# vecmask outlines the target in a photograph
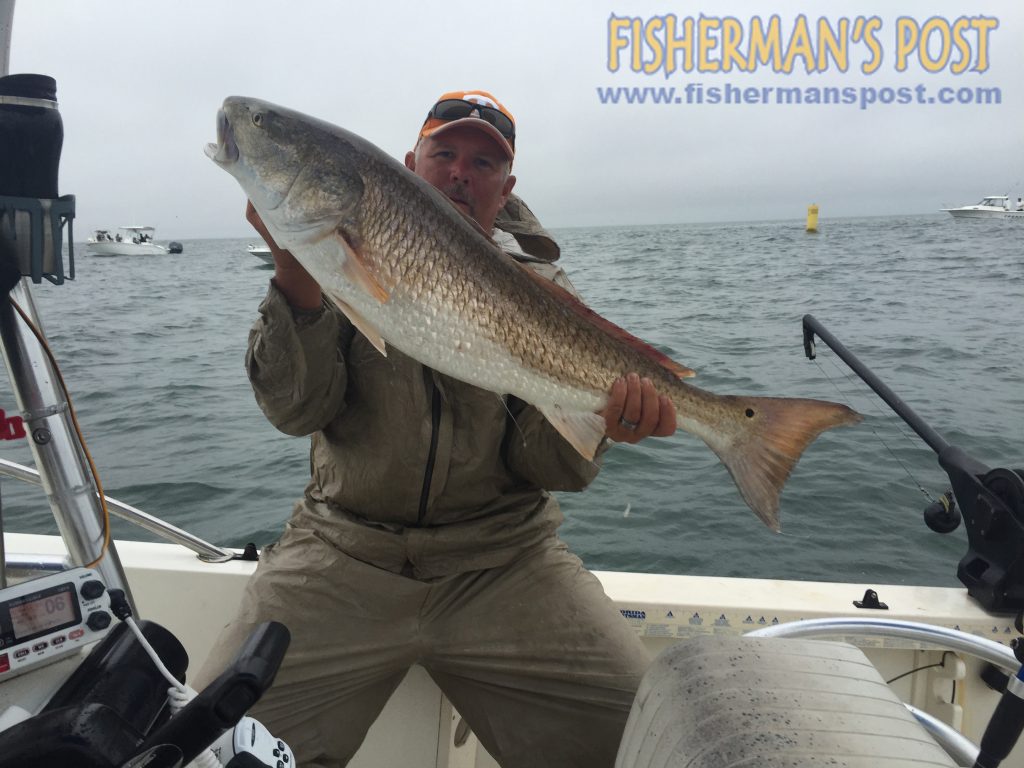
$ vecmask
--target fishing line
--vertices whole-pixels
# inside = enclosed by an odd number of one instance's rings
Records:
[[[104,557],[109,546],[110,536],[110,520],[104,492],[97,468],[88,449],[73,406],[70,394],[55,357],[43,334],[14,299],[10,297],[10,303],[14,308],[40,344],[50,363],[53,368],[60,386],[68,405],[68,410],[75,430],[83,450],[96,486],[102,511],[103,541],[100,552],[97,558],[83,567],[90,568],[96,566]]]
[[[930,503],[936,501],[929,492],[917,479],[907,466],[896,454],[871,423],[867,421],[867,425],[878,440],[885,448],[896,462],[901,466],[908,476]],[[818,355],[813,360],[821,373],[832,385],[847,404],[852,406],[850,399],[828,374],[820,363],[822,356]],[[849,372],[845,369],[840,367],[831,356],[825,356],[847,381],[853,387],[853,382]],[[875,400],[871,399],[871,404],[887,422],[891,419],[890,413],[881,408]],[[916,444],[898,420],[895,425],[897,430],[909,443]]]
[[[886,410],[881,407],[875,398],[868,400],[882,418],[892,423],[895,429],[910,443],[916,445],[916,441],[910,433],[906,431],[904,423],[900,420],[891,421],[891,412]],[[855,382],[846,368],[838,365],[835,360],[829,357],[830,362],[846,379],[851,386],[857,386]],[[879,435],[879,440],[885,445],[885,441]],[[872,432],[876,431],[872,428]]]
[[[500,401],[501,401],[506,412],[514,424],[519,435],[523,446],[525,447],[527,443],[526,437],[515,416],[510,409],[507,402],[506,396],[499,394],[497,396]]]

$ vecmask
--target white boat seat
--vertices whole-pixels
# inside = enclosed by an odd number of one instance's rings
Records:
[[[847,643],[799,639],[704,636],[668,648],[656,658],[642,680],[629,717],[616,762],[616,768],[790,768],[816,766],[842,768],[955,768],[956,764],[914,718],[859,649]]]

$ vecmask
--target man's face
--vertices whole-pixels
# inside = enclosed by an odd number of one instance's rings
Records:
[[[496,215],[505,203],[515,183],[515,177],[509,174],[509,160],[498,144],[483,132],[468,126],[455,126],[437,136],[430,136],[421,140],[416,150],[407,153],[405,160],[406,166],[444,193],[454,204],[471,217],[487,232],[491,232]]]

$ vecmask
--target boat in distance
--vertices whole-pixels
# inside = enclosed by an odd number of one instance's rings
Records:
[[[1016,205],[1012,204],[1010,197],[1003,195],[986,196],[976,204],[952,208],[943,208],[939,210],[947,212],[955,218],[989,218],[1012,219],[1024,219],[1024,202],[1019,197]]]
[[[266,245],[261,243],[259,244],[249,244],[247,247],[247,252],[251,255],[257,257],[265,263],[271,265],[275,263],[270,248]]]
[[[94,255],[109,256],[158,255],[169,253],[169,249],[152,241],[155,228],[151,226],[122,226],[116,234],[112,235],[109,230],[96,230],[92,236],[86,240],[89,251]]]

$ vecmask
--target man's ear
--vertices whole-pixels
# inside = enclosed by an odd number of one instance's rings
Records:
[[[509,175],[503,187],[501,206],[503,207],[512,191],[513,188],[516,182],[516,177],[513,175]]]
[[[415,152],[411,150],[406,153],[404,160],[404,165],[410,170],[415,172]]]

